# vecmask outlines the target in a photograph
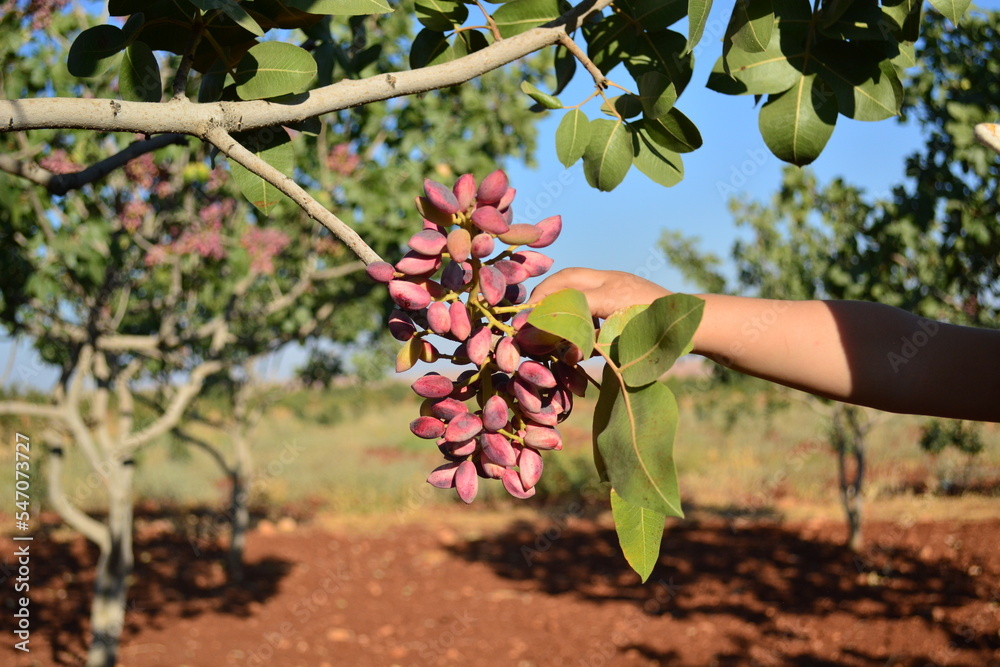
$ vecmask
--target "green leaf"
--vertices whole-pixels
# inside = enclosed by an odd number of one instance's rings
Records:
[[[468,18],[468,9],[465,4],[452,0],[419,0],[416,4],[416,13],[418,21],[429,29],[442,32],[452,30],[463,23]]]
[[[601,388],[594,411],[592,430],[592,450],[595,467],[601,482],[609,482],[607,468],[600,451],[598,444],[598,436],[607,429],[612,411],[617,395],[618,380],[611,366],[606,364],[603,371]]]
[[[950,20],[953,24],[958,25],[960,19],[971,4],[971,0],[929,0],[931,5]]]
[[[648,308],[648,304],[640,304],[627,307],[614,312],[603,322],[598,335],[596,346],[601,354],[609,356],[617,366],[619,361],[618,350],[618,339],[623,329],[632,318],[643,312]]]
[[[122,30],[116,26],[106,25],[99,25],[85,30],[78,35],[69,49],[67,65],[70,74],[77,77],[86,78],[99,76],[107,72],[111,67],[115,58],[125,47],[125,36]]]
[[[829,42],[816,52],[814,62],[822,79],[832,88],[836,96],[840,113],[855,120],[872,121],[882,120],[898,114],[903,94],[902,86],[895,69],[876,45],[835,42]]]
[[[422,67],[440,64],[459,58],[486,47],[488,44],[483,33],[476,31],[465,31],[455,34],[452,43],[444,33],[424,29],[417,35],[411,47],[410,58],[411,69],[418,69]]]
[[[554,20],[560,16],[558,0],[515,0],[498,8],[492,15],[502,37],[507,38],[521,33]]]
[[[143,12],[137,12],[139,13],[132,14],[121,28],[123,36],[126,44],[131,44],[140,31],[145,21],[145,16]]]
[[[660,118],[664,116],[673,108],[678,96],[676,87],[672,81],[660,72],[654,71],[648,71],[641,76],[637,82],[639,93],[639,97],[644,113],[647,117]]]
[[[759,128],[764,141],[775,156],[787,162],[801,166],[809,164],[817,158],[832,135],[838,115],[837,101],[832,89],[815,75],[808,75],[801,78],[797,84],[783,94],[771,95],[759,113]]]
[[[687,41],[681,34],[671,30],[665,29],[657,31],[641,33],[637,36],[631,36],[624,46],[626,55],[623,60],[629,73],[637,80],[645,73],[652,70],[663,73],[673,81],[679,96],[689,81],[693,71],[692,64],[693,60],[690,54],[685,55],[684,51]]]
[[[712,0],[688,0],[688,8],[689,34],[685,48],[683,53],[689,53],[697,44],[702,38],[712,4]]]
[[[714,66],[707,85],[711,89],[728,94],[750,94],[759,95],[783,92],[795,84],[802,73],[790,60],[795,57],[802,57],[809,39],[809,27],[812,14],[808,0],[786,0],[773,7],[778,18],[766,47],[763,51],[748,51],[733,45]]]
[[[880,7],[875,3],[863,2],[844,2],[834,8],[840,11],[840,15],[833,18],[827,17],[821,24],[821,34],[838,40],[866,40],[885,41],[889,35],[884,14]]]
[[[775,23],[772,0],[737,0],[726,31],[726,39],[730,40],[733,45],[742,50],[751,53],[764,51],[770,43]]]
[[[410,53],[410,69],[419,69],[429,65],[436,64],[454,59],[453,54],[445,55],[450,48],[448,38],[443,32],[435,31],[425,28],[419,32],[412,43]]]
[[[892,64],[902,71],[917,66],[918,63],[916,59],[915,48],[914,44],[909,42],[903,42],[898,44],[899,53],[891,59]]]
[[[623,122],[603,119],[597,119],[590,122],[591,136],[583,156],[585,177],[590,185],[602,191],[611,191],[621,183],[631,166],[633,153],[629,133],[626,129]]]
[[[589,358],[595,343],[595,331],[586,298],[581,292],[571,289],[563,289],[547,296],[532,310],[527,322],[542,330],[564,339],[577,346],[585,359]]]
[[[621,10],[624,15],[629,17],[642,26],[645,30],[653,31],[665,28],[683,18],[688,12],[689,0],[618,0],[615,4],[616,8]]]
[[[191,4],[205,12],[216,10],[220,10],[237,24],[249,32],[259,37],[264,35],[264,31],[261,27],[247,12],[247,11],[233,0],[188,0]]]
[[[634,39],[634,30],[624,16],[613,15],[602,20],[596,25],[586,25],[588,56],[601,71],[606,74],[617,65],[621,63],[626,55],[625,46],[629,41]]]
[[[160,76],[159,66],[153,53],[149,46],[143,42],[137,41],[127,47],[121,63],[119,73],[119,91],[123,100],[142,102],[160,102],[162,95],[162,82]]]
[[[577,60],[568,50],[566,47],[561,44],[557,46],[555,53],[555,69],[557,85],[553,95],[560,95],[572,79],[575,73]]]
[[[285,130],[279,127],[272,127],[246,133],[235,134],[234,138],[247,149],[285,175],[291,176],[294,166],[294,155],[290,139]],[[243,195],[260,211],[267,214],[272,207],[280,201],[287,200],[286,196],[263,178],[249,171],[235,161],[229,160],[233,178]]]
[[[248,100],[269,98],[287,94],[305,92],[315,77],[317,70],[316,62],[309,52],[297,46],[281,42],[263,42],[249,49],[237,66],[235,73],[236,90],[241,99]]]
[[[644,112],[639,97],[631,94],[626,94],[607,99],[602,103],[600,110],[605,114],[617,118],[629,119],[637,116]]]
[[[612,489],[610,495],[612,514],[622,551],[628,563],[640,575],[642,583],[646,582],[657,562],[664,528],[665,515],[628,502]]]
[[[680,153],[692,152],[703,144],[700,132],[690,119],[675,107],[670,110],[666,115],[660,118],[654,118],[646,117],[638,122],[639,126],[646,131],[651,139],[664,148]]]
[[[583,156],[590,139],[590,122],[586,115],[578,109],[574,109],[565,114],[558,127],[555,136],[557,157],[564,166],[568,168]]]
[[[224,88],[227,75],[225,65],[221,59],[215,61],[207,71],[202,76],[197,99],[199,103],[207,103],[216,101],[220,99]]]
[[[394,9],[384,0],[284,0],[287,6],[312,14],[352,16],[392,13]]]
[[[657,299],[644,311],[634,316],[622,330],[618,346],[619,366],[623,379],[629,386],[638,387],[654,382],[671,368],[677,359],[691,350],[693,336],[700,322],[704,308],[704,300],[686,294],[672,294]]]
[[[633,150],[633,165],[641,172],[656,183],[665,187],[671,187],[682,181],[684,172],[682,159],[680,155],[674,152],[656,145],[649,139],[648,134],[638,129],[634,131]]]
[[[670,516],[683,516],[680,501],[672,450],[678,418],[678,407],[673,394],[665,385],[655,382],[639,388],[623,387],[615,374],[609,379],[606,373],[601,392],[604,405],[611,404],[604,428],[596,434],[598,450],[613,488],[628,502]]]
[[[919,0],[882,0],[882,11],[897,28],[892,32],[899,40],[912,42],[918,39],[920,31],[920,19],[923,3]]]
[[[520,85],[521,90],[542,106],[548,109],[560,109],[564,106],[557,97],[544,93],[527,81],[522,81]]]

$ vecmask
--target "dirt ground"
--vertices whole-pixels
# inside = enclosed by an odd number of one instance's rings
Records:
[[[1000,519],[965,523],[871,523],[866,526],[869,547],[857,557],[842,550],[842,524],[826,520],[797,525],[713,519],[674,522],[665,536],[660,561],[646,585],[640,584],[619,553],[613,528],[604,522],[564,514],[531,521],[508,521],[494,515],[445,512],[432,516],[378,517],[349,524],[260,522],[248,539],[246,584],[239,588],[225,587],[221,549],[205,538],[180,536],[174,518],[141,517],[136,541],[137,579],[131,591],[121,665],[150,667],[470,665],[480,666],[799,665],[1000,666]],[[13,596],[9,570],[5,572],[0,653],[2,665],[78,665],[83,654],[94,551],[81,539],[54,529],[38,536],[31,546],[31,653],[13,650]],[[9,569],[15,543],[0,537],[0,547]]]

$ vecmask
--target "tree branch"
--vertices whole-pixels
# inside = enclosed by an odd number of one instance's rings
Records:
[[[7,155],[0,155],[0,170],[26,179],[45,188],[53,195],[61,195],[98,180],[135,158],[169,145],[186,143],[188,139],[187,135],[174,133],[161,135],[147,140],[137,141],[118,153],[98,162],[79,172],[64,174],[55,174],[43,169],[33,162],[20,161]]]
[[[137,448],[168,432],[175,427],[190,403],[198,394],[206,378],[224,367],[220,361],[207,361],[196,367],[191,373],[187,383],[180,387],[163,414],[152,424],[146,428],[124,439],[119,455],[124,458],[130,455]]]
[[[339,110],[461,84],[559,41],[560,36],[576,30],[590,16],[611,4],[611,0],[590,0],[582,3],[551,23],[496,42],[484,49],[447,63],[413,70],[379,75],[358,80],[346,79],[303,95],[298,104],[278,104],[268,101],[222,102],[209,104],[197,104],[182,100],[172,100],[166,103],[147,103],[105,99],[45,98],[0,101],[0,131],[60,128],[157,134],[172,132],[203,137],[217,128],[229,133],[291,123]]]
[[[33,417],[40,417],[58,420],[65,420],[66,416],[65,410],[60,406],[30,403],[23,401],[0,401],[0,414],[19,415]]]
[[[984,145],[990,148],[1000,155],[1000,124],[994,123],[981,123],[975,126],[974,132],[977,139]]]
[[[70,503],[63,490],[61,477],[62,473],[63,451],[61,447],[51,447],[47,470],[48,492],[49,500],[54,508],[63,519],[68,524],[98,546],[104,553],[110,548],[107,530],[103,525]]]
[[[247,169],[265,179],[289,197],[307,213],[310,217],[324,225],[352,251],[367,264],[380,260],[380,258],[355,231],[317,201],[289,177],[270,165],[240,144],[224,128],[218,127],[205,133],[204,139],[218,148],[221,152]]]

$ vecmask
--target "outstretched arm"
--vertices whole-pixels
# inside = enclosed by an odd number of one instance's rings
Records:
[[[853,301],[784,301],[708,294],[698,296],[706,301],[704,315],[694,339],[694,352],[739,371],[825,397],[889,411],[984,421],[1000,421],[1000,331],[962,327],[920,318],[899,309],[879,304]],[[594,316],[605,318],[616,310],[633,304],[648,303],[671,292],[631,274],[583,269],[565,269],[544,280],[531,295],[533,302],[558,289],[573,288],[585,293]]]

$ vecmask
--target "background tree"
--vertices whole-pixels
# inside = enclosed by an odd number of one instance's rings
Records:
[[[13,178],[0,184],[2,246],[13,270],[4,274],[1,305],[9,332],[31,337],[43,359],[63,372],[51,406],[4,401],[0,411],[49,417],[61,424],[107,486],[108,519],[102,523],[76,508],[61,490],[62,448],[55,449],[50,472],[52,504],[67,521],[99,546],[101,553],[92,617],[91,664],[112,664],[124,618],[131,569],[132,477],[136,452],[175,428],[210,374],[240,367],[285,345],[323,335],[346,345],[381,328],[384,292],[373,289],[357,262],[324,229],[312,228],[299,208],[273,202],[271,219],[258,218],[235,192],[226,170],[210,170],[201,148],[165,151],[155,160],[150,152],[184,140],[176,135],[135,142],[115,153],[120,138],[112,134],[94,141],[77,133],[61,131],[35,134],[38,144],[17,135],[1,166],[42,186],[25,189]],[[415,110],[404,104],[391,115],[386,107],[347,111],[294,135],[276,128],[271,143],[304,153],[298,163],[309,168],[317,198],[378,216],[368,223],[370,244],[388,255],[401,254],[399,246],[413,225],[405,216],[411,204],[401,193],[417,187],[424,177],[422,163],[411,160],[416,151],[431,165],[454,163],[481,170],[503,155],[529,156],[534,142],[527,109],[495,110],[515,91],[516,81],[500,73],[478,85],[436,96]],[[4,68],[8,97],[47,90],[88,95],[110,94],[111,77],[95,78],[85,89],[68,76],[47,79],[36,76],[67,44],[62,35],[75,31],[75,16],[60,16],[21,49],[37,50],[38,61],[14,49],[6,52]],[[246,382],[233,393],[235,421],[233,462],[226,467],[232,482],[230,572],[238,577],[250,490],[249,414]],[[389,41],[368,66],[384,67],[399,56],[397,45],[410,29],[400,13],[378,26],[378,36]],[[443,122],[460,104],[483,131],[470,138],[460,126]],[[158,403],[135,389],[153,378],[169,388]],[[363,26],[358,26],[347,54],[360,47]],[[20,24],[6,16],[3,26],[13,35]],[[150,423],[135,415],[157,414]]]

